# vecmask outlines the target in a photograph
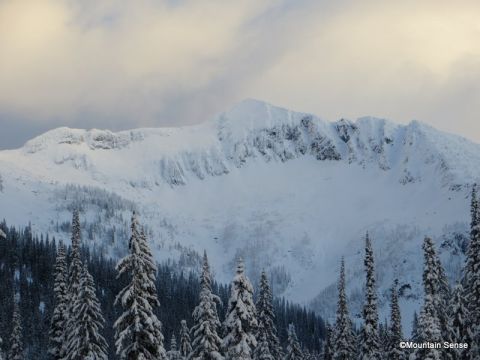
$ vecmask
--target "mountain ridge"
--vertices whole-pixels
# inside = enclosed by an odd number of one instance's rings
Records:
[[[155,152],[163,179],[170,185],[184,185],[191,175],[201,179],[209,175],[217,176],[227,174],[232,166],[239,167],[252,158],[263,157],[266,161],[275,160],[285,161],[305,155],[311,155],[320,160],[343,160],[360,163],[377,162],[379,167],[385,170],[395,167],[397,162],[409,163],[413,152],[426,150],[431,153],[429,158],[421,159],[427,162],[435,160],[431,149],[437,145],[439,167],[452,172],[443,175],[455,186],[457,164],[462,164],[471,183],[476,175],[468,165],[471,158],[480,161],[480,146],[461,137],[444,133],[417,121],[402,125],[383,119],[371,117],[363,117],[354,122],[344,119],[334,122],[328,122],[310,114],[295,112],[255,100],[245,100],[228,111],[203,124],[174,128],[143,128],[114,132],[108,130],[57,128],[43,134],[27,142],[19,151],[25,155],[42,153],[57,146],[60,150],[50,156],[57,165],[71,161],[75,167],[84,168],[95,165],[92,159],[96,150],[120,150],[144,146],[139,151],[143,156]],[[405,165],[399,181],[406,182],[419,180],[416,167],[423,164],[414,164],[414,166]],[[7,161],[14,151],[2,157],[5,152],[0,152],[0,160]],[[425,149],[414,148],[423,136]],[[70,153],[70,157],[61,156],[60,151]]]

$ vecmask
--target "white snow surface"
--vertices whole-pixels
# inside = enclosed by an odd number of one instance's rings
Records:
[[[0,193],[0,218],[5,218],[10,225],[24,225],[31,222],[34,232],[48,232],[65,241],[69,239],[68,231],[61,223],[70,221],[72,207],[81,205],[85,241],[97,250],[117,257],[125,248],[131,210],[136,209],[147,228],[158,260],[182,259],[181,264],[194,266],[196,253],[207,249],[216,278],[221,281],[231,281],[237,256],[242,255],[246,261],[247,273],[256,281],[263,267],[275,276],[274,291],[291,299],[310,305],[327,316],[331,316],[335,303],[335,284],[340,256],[346,256],[347,280],[355,317],[359,314],[363,281],[362,260],[365,231],[372,235],[378,270],[381,311],[387,313],[388,289],[396,276],[405,287],[405,293],[401,300],[406,324],[411,321],[411,312],[420,304],[422,263],[421,242],[424,235],[430,235],[436,240],[451,279],[458,278],[463,258],[460,249],[467,230],[470,186],[480,178],[480,146],[462,137],[444,133],[417,121],[403,126],[380,118],[364,117],[354,122],[347,120],[328,122],[313,115],[286,110],[257,100],[246,100],[211,121],[199,125],[175,128],[138,129],[119,132],[58,128],[30,140],[21,149],[0,151],[0,175],[3,180],[3,189]]]

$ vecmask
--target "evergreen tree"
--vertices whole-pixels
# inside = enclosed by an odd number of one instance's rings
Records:
[[[189,358],[193,360],[218,360],[223,359],[220,350],[222,341],[216,332],[221,325],[217,311],[217,305],[221,303],[220,298],[212,293],[211,277],[207,254],[204,252],[202,273],[200,281],[201,285],[200,298],[199,304],[195,309],[193,313],[193,317],[195,324],[192,330],[194,340],[192,345],[193,350]]]
[[[389,339],[388,354],[387,358],[393,360],[406,360],[406,354],[404,350],[399,347],[400,342],[403,341],[403,336],[402,329],[400,308],[399,304],[398,295],[398,280],[395,280],[393,286],[391,290],[390,309],[390,318]]]
[[[326,335],[324,344],[323,349],[323,360],[333,360],[333,352],[332,341],[333,333],[332,328],[329,323],[326,326]]]
[[[469,350],[469,356],[476,360],[480,359],[480,211],[478,202],[476,185],[474,185],[472,190],[471,199],[471,213],[470,236],[470,242],[467,254],[463,282],[465,290],[465,298],[469,313],[469,318],[468,325],[472,340],[471,346]]]
[[[21,322],[22,322],[19,305],[17,301],[14,301],[14,308],[12,320],[13,327],[10,339],[10,348],[8,354],[8,360],[23,360],[24,358],[23,342],[22,337],[23,331]]]
[[[275,359],[270,352],[269,348],[269,344],[266,331],[263,328],[260,332],[260,330],[263,326],[263,324],[260,324],[259,327],[258,337],[257,342],[257,346],[255,350],[253,359],[256,360],[275,360]]]
[[[288,330],[288,342],[286,351],[285,360],[303,360],[304,355],[303,354],[297,337],[295,328],[293,324],[290,324]]]
[[[333,360],[353,360],[355,356],[355,347],[354,349],[355,337],[352,328],[351,320],[349,317],[345,284],[345,265],[343,257],[341,263],[340,274],[338,286],[338,298],[336,319],[333,345],[334,351]]]
[[[191,340],[190,338],[189,331],[186,320],[181,320],[180,339],[180,354],[183,360],[185,360],[189,357],[192,352]]]
[[[304,359],[307,360],[320,360],[321,358],[319,353],[315,351],[309,352],[311,351],[307,350],[303,352],[305,353]]]
[[[419,324],[419,333],[422,340],[430,342],[442,342],[441,324],[438,316],[439,292],[439,278],[436,253],[433,242],[430,238],[426,237],[423,244],[424,256],[424,271],[423,275],[424,297],[424,303],[420,313]],[[442,353],[440,349],[417,349],[415,352],[415,359],[420,360],[434,360],[442,358]]]
[[[66,360],[107,360],[107,345],[105,340],[100,333],[104,324],[104,319],[101,313],[100,305],[95,292],[95,287],[93,278],[89,272],[85,264],[82,270],[80,282],[78,290],[79,292],[72,307],[75,326],[68,340],[66,356]]]
[[[181,360],[182,358],[177,348],[176,338],[174,334],[172,334],[170,346],[170,350],[167,352],[167,356],[168,360]]]
[[[364,303],[363,314],[364,323],[361,331],[360,342],[361,346],[360,351],[360,360],[379,360],[381,357],[379,341],[378,316],[376,287],[375,270],[372,245],[368,233],[366,234],[365,256],[364,263],[366,274],[365,305]]]
[[[388,321],[385,319],[383,323],[379,323],[379,336],[380,352],[384,357],[386,353],[387,354],[388,354],[390,341],[389,332],[389,328]]]
[[[152,310],[159,305],[155,283],[156,267],[145,236],[141,230],[135,212],[131,222],[131,236],[129,242],[129,254],[116,265],[118,276],[128,275],[130,281],[127,286],[120,291],[115,300],[115,304],[120,304],[124,311],[114,324],[117,354],[121,360],[166,360],[166,354],[163,344],[163,336],[160,322]]]
[[[72,232],[71,237],[71,249],[72,247],[70,264],[68,274],[67,293],[66,322],[64,334],[63,338],[61,342],[63,344],[62,353],[62,358],[67,356],[67,351],[66,347],[70,338],[73,336],[76,324],[75,321],[75,314],[72,306],[75,304],[76,298],[79,293],[80,280],[82,271],[81,248],[81,230],[79,214],[78,210],[74,210],[72,218],[71,228]]]
[[[266,273],[263,271],[261,275],[260,284],[260,291],[259,298],[256,305],[257,313],[257,318],[259,326],[259,330],[257,335],[257,339],[263,339],[263,331],[265,334],[266,340],[268,344],[269,352],[275,359],[281,359],[283,356],[282,351],[277,334],[277,330],[275,324],[275,316],[272,303],[273,297]]]
[[[450,304],[449,313],[450,314],[449,325],[450,333],[449,340],[455,343],[463,343],[472,344],[471,334],[468,325],[469,314],[466,305],[463,288],[461,284],[458,284],[454,289]],[[470,359],[468,352],[468,349],[452,349],[453,359],[458,360]]]
[[[480,256],[477,250],[480,245],[478,244],[480,235],[480,223],[479,206],[477,194],[477,185],[475,184],[472,189],[471,195],[470,216],[470,242],[469,247],[467,251],[467,257],[464,272],[463,284],[466,292],[472,291],[472,284],[469,283],[470,277],[475,276],[476,272],[475,271],[476,265],[478,262],[478,257]]]
[[[253,287],[246,275],[243,261],[241,258],[238,262],[236,273],[231,286],[231,291],[225,320],[224,324],[225,334],[222,344],[227,360],[248,360],[252,359],[253,351],[257,344],[255,334],[257,330],[258,324],[256,317],[256,309],[253,300]]]
[[[451,293],[450,287],[443,267],[440,261],[440,259],[437,254],[435,257],[436,263],[436,269],[438,276],[437,290],[438,294],[437,298],[437,312],[440,324],[442,335],[444,341],[448,340],[450,334],[449,323],[449,317],[447,311],[444,310],[449,308],[448,307],[450,301]]]
[[[313,358],[313,356],[307,348],[303,348],[305,349],[302,349],[302,353],[303,355],[302,360],[312,360]]]
[[[82,270],[81,251],[81,228],[79,214],[79,210],[74,210],[72,218],[71,229],[72,227],[71,242],[71,246],[72,250],[68,278],[68,289],[71,296],[70,301],[74,300],[75,295],[78,294],[78,287],[79,287]]]
[[[435,274],[432,278],[433,281],[431,285],[435,295],[433,298],[437,313],[438,320],[440,324],[442,339],[447,340],[449,335],[448,322],[448,315],[446,311],[450,298],[450,289],[447,278],[439,257],[433,246],[433,242],[429,239],[432,243],[430,247],[431,251],[431,274]]]
[[[62,350],[64,342],[64,335],[66,327],[66,312],[68,300],[67,285],[66,281],[67,271],[66,250],[64,245],[61,241],[58,247],[56,261],[54,269],[54,292],[55,306],[51,321],[50,336],[50,344],[49,353],[53,360],[62,360]]]

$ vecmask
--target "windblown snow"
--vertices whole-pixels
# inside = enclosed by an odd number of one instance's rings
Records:
[[[385,312],[389,288],[394,278],[399,278],[404,319],[411,321],[410,313],[418,306],[421,295],[421,241],[426,234],[434,238],[450,277],[456,280],[461,269],[467,236],[470,186],[480,178],[480,146],[458,136],[447,134],[416,121],[404,126],[373,117],[328,122],[313,115],[291,111],[254,100],[246,100],[211,121],[200,125],[176,128],[138,129],[119,132],[57,128],[29,141],[21,149],[0,151],[0,217],[13,225],[23,225],[30,221],[35,232],[47,232],[67,241],[71,211],[75,206],[82,209],[84,242],[108,255],[117,256],[125,252],[130,212],[136,209],[147,228],[158,260],[174,259],[181,268],[197,267],[200,260],[198,253],[207,249],[218,280],[229,281],[233,272],[236,257],[243,255],[249,275],[256,280],[264,267],[272,275],[274,293],[308,304],[328,317],[335,307],[335,284],[340,256],[345,255],[348,287],[354,316],[359,316],[363,282],[362,259],[365,232],[369,230],[374,244],[381,304]]]

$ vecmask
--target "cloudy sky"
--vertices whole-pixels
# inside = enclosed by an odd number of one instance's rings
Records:
[[[407,0],[401,1],[307,0],[44,0],[0,0],[0,149],[20,146],[25,140],[48,129],[59,126],[108,128],[114,130],[146,126],[170,126],[202,122],[245,98],[256,98],[299,111],[311,112],[330,120],[371,115],[388,118],[404,124],[415,118],[447,131],[458,133],[480,142],[480,5],[479,1]]]

